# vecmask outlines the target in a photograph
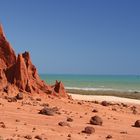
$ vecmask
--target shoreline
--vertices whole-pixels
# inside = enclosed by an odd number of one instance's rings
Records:
[[[109,96],[103,95],[83,95],[79,94],[67,93],[72,96],[72,99],[77,100],[92,101],[99,101],[100,102],[105,101],[119,103],[123,103],[136,104],[140,105],[140,100],[127,98],[121,97],[117,97],[110,95],[111,96],[107,95]]]
[[[140,92],[133,92],[119,91],[103,91],[99,90],[95,91],[89,91],[79,90],[71,89],[66,91],[69,93],[83,95],[90,95],[105,96],[110,96],[119,97],[131,99],[135,99],[140,100]]]

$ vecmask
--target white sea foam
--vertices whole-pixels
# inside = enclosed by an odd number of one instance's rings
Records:
[[[78,90],[91,91],[114,91],[114,89],[108,88],[87,88],[73,87],[66,87],[66,89],[71,89]]]
[[[140,93],[140,91],[138,90],[126,90],[116,89],[110,88],[106,88],[103,86],[99,88],[89,88],[85,87],[87,88],[83,87],[66,87],[66,89],[70,90],[74,89],[72,90],[77,90],[90,91],[121,91],[119,92],[123,91],[130,92],[134,92],[138,93],[136,92]]]

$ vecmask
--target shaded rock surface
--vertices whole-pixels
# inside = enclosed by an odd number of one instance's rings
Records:
[[[90,124],[97,125],[102,125],[103,123],[103,121],[100,117],[96,115],[96,116],[91,117],[90,122]]]
[[[68,122],[62,121],[57,124],[60,126],[66,126],[70,127],[70,124]]]
[[[134,125],[134,127],[139,127],[140,129],[140,120],[137,120]]]
[[[55,107],[51,108],[45,107],[41,110],[40,110],[39,114],[48,115],[48,116],[52,116],[58,112],[58,109]]]
[[[105,101],[103,101],[102,100],[101,105],[105,106],[109,106],[109,102]]]
[[[23,94],[22,93],[18,93],[16,96],[16,97],[18,100],[22,100],[23,98]]]
[[[64,87],[63,83],[61,82],[56,81],[56,83],[52,86],[51,86],[47,84],[42,80],[41,80],[39,76],[36,68],[32,63],[29,52],[25,52],[21,54],[18,54],[17,58],[15,52],[13,49],[10,44],[7,40],[4,34],[3,29],[1,24],[0,26],[0,90],[2,90],[7,86],[11,86],[15,88],[15,87],[19,90],[17,91],[31,93],[45,93],[54,95],[67,97],[67,94]]]
[[[88,134],[91,134],[95,132],[95,129],[93,127],[89,126],[88,126],[86,127],[85,127],[84,131],[81,132]]]

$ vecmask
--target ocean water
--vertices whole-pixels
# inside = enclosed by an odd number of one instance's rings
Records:
[[[93,91],[96,90],[104,90],[121,91],[131,91],[131,92],[135,91],[140,92],[140,74],[139,76],[133,75],[61,75],[49,74],[51,75],[45,74],[41,74],[40,77],[48,83],[50,84],[54,84],[55,82],[55,80],[61,80],[64,84],[67,90],[68,89],[85,90]]]

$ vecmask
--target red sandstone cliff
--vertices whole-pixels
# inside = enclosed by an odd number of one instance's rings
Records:
[[[2,90],[9,85],[12,86],[17,87],[18,90],[23,92],[34,93],[44,93],[66,97],[67,97],[67,94],[65,90],[64,86],[62,82],[58,82],[56,81],[55,85],[51,86],[47,84],[43,81],[40,78],[37,71],[36,67],[32,64],[29,52],[27,52],[20,54],[16,57],[16,55],[14,51],[9,43],[6,38],[3,31],[2,25],[0,25],[0,90]]]

